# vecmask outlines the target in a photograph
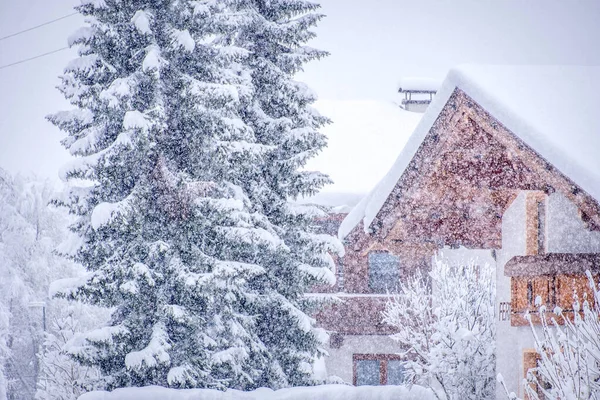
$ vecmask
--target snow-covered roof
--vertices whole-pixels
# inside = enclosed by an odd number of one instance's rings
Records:
[[[366,230],[376,216],[423,141],[441,111],[455,89],[459,88],[545,159],[597,200],[600,200],[600,119],[597,115],[600,104],[600,67],[584,66],[483,66],[468,65],[451,69],[436,96],[390,170],[374,189],[356,206],[341,224],[338,234],[343,240],[362,220]]]
[[[398,86],[398,91],[437,91],[440,87],[442,83],[441,81],[429,78],[415,77],[404,77],[399,81]]]
[[[315,197],[300,200],[330,206],[353,206],[370,191],[392,166],[399,152],[404,146],[422,116],[402,109],[397,105],[391,102],[368,100],[320,100],[315,103],[315,108],[323,115],[333,121],[320,131],[328,137],[328,148],[307,163],[305,170],[317,170],[328,174],[334,182]]]

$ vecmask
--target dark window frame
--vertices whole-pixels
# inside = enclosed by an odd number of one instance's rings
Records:
[[[388,371],[388,361],[402,361],[401,355],[395,354],[382,354],[368,353],[366,354],[353,354],[353,385],[357,386],[358,377],[357,375],[358,365],[358,361],[379,361],[380,373],[380,380],[379,385],[387,385]]]

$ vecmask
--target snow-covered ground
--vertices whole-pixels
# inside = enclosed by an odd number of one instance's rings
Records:
[[[97,391],[84,394],[77,400],[309,400],[316,399],[339,400],[431,400],[435,398],[434,394],[428,389],[416,385],[409,389],[402,386],[361,386],[357,387],[344,385],[321,385],[323,386],[286,388],[275,391],[265,388],[258,389],[251,392],[244,392],[233,390],[222,391],[206,389],[194,389],[180,390],[154,386],[138,388],[131,388],[117,389],[112,392]]]

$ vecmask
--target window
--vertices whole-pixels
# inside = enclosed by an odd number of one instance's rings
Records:
[[[546,254],[547,241],[546,228],[546,208],[545,201],[546,197],[543,192],[529,192],[526,199],[526,255],[539,255]]]
[[[374,386],[381,385],[401,385],[405,383],[405,377],[403,363],[398,355],[392,354],[353,354],[354,376],[353,380],[355,386],[368,385]]]
[[[401,385],[405,383],[404,368],[401,360],[389,360],[387,363],[387,385]]]
[[[371,385],[375,386],[380,384],[380,370],[381,368],[379,360],[357,360],[356,365],[356,386],[367,385]]]
[[[387,252],[372,252],[368,254],[368,264],[369,286],[372,291],[376,293],[396,292],[398,287],[400,262],[399,257],[396,256]]]
[[[546,225],[545,206],[544,201],[537,201],[537,254],[545,254],[546,250],[545,223]]]

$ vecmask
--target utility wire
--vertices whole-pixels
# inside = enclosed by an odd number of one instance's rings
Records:
[[[2,37],[0,37],[0,41],[31,31],[39,28],[56,22],[65,19],[74,15],[78,14],[78,12],[73,12],[75,13],[68,14],[53,20],[49,21],[46,22],[36,26],[31,27],[21,31],[16,32],[12,34]]]
[[[0,70],[6,68],[23,63],[33,60],[62,51],[63,51],[70,48],[67,45],[66,47],[60,48],[46,53],[40,54],[36,56],[21,60],[8,64],[0,66]]]

